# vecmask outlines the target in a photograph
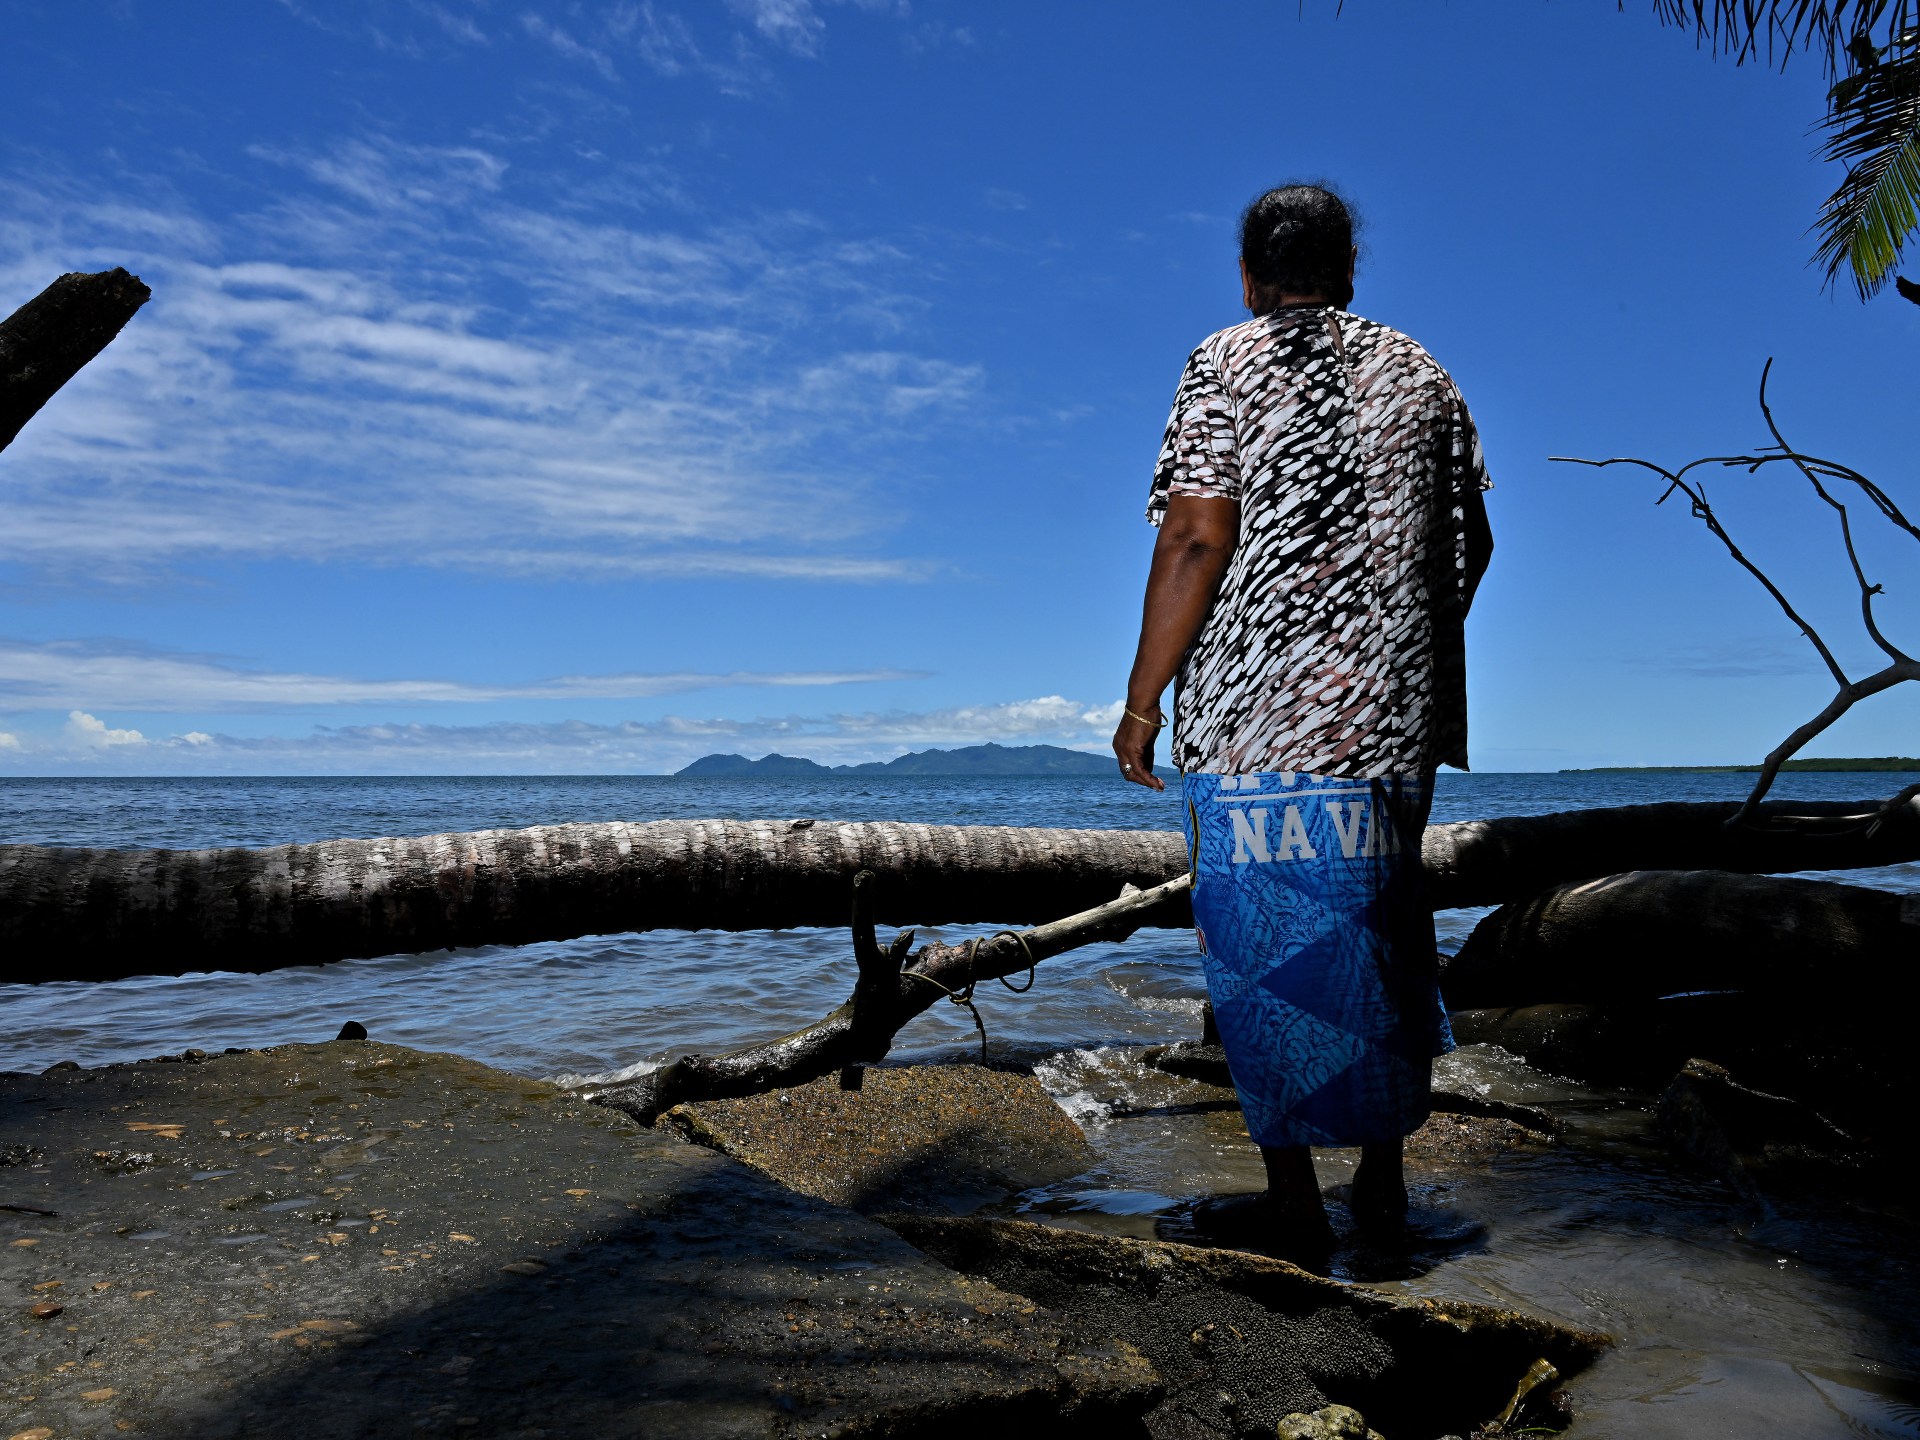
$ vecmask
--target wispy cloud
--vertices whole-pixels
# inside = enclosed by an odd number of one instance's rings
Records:
[[[1819,672],[1821,667],[1812,648],[1777,640],[1731,640],[1705,646],[1680,646],[1651,653],[1636,654],[1628,661],[1633,667],[1709,679],[1760,677]]]
[[[534,12],[524,12],[520,18],[522,27],[527,34],[549,45],[564,58],[584,63],[608,80],[618,79],[611,57],[604,51],[579,40],[565,28],[550,22]]]
[[[55,735],[20,735],[14,748],[0,746],[0,769],[13,773],[436,773],[600,773],[673,771],[705,753],[737,751],[755,756],[776,751],[837,763],[889,758],[913,749],[986,742],[1053,743],[1100,751],[1119,712],[1119,702],[1099,706],[1050,695],[1027,700],[923,711],[849,712],[737,720],[678,716],[608,725],[583,723],[398,724],[321,727],[299,736],[233,736],[201,732],[149,737],[77,710]]]
[[[211,656],[161,652],[123,645],[71,642],[32,643],[0,640],[0,711],[15,713],[111,708],[123,711],[225,713],[323,706],[453,704],[486,702],[636,699],[720,689],[770,687],[826,687],[924,678],[924,673],[884,668],[842,671],[624,673],[561,676],[513,684],[478,684],[436,679],[372,679],[251,669]]]
[[[985,380],[977,364],[917,353],[903,341],[917,312],[911,255],[884,237],[840,235],[807,215],[757,216],[730,226],[647,226],[556,199],[487,148],[410,145],[371,136],[312,151],[255,149],[255,160],[304,181],[265,209],[218,226],[167,194],[111,197],[58,182],[0,188],[0,294],[25,298],[74,263],[128,264],[154,285],[155,301],[23,433],[7,456],[10,523],[0,535],[0,562],[109,579],[224,557],[344,559],[543,574],[733,574],[860,581],[908,574],[884,549],[890,508],[873,494],[873,476],[898,473],[905,447],[968,406]]]
[[[478,46],[533,40],[565,63],[581,67],[609,86],[622,82],[621,62],[632,56],[660,77],[701,76],[728,94],[753,95],[771,84],[770,58],[817,59],[829,25],[821,3],[811,0],[725,0],[724,6],[672,0],[622,0],[591,6],[461,9],[432,0],[396,0],[373,9],[344,0],[323,4],[278,0],[283,10],[298,20],[328,34],[365,43],[381,51],[413,56],[442,55]],[[909,50],[974,43],[971,30],[938,22],[902,24],[901,41]],[[840,5],[910,23],[913,16],[908,0],[823,0],[826,6]]]
[[[748,21],[760,36],[795,54],[810,57],[816,53],[825,24],[810,0],[727,0],[728,9]]]

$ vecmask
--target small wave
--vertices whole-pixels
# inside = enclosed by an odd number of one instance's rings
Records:
[[[630,1082],[661,1068],[663,1062],[655,1060],[642,1060],[613,1071],[590,1073],[562,1072],[545,1078],[551,1083],[568,1090],[579,1090],[605,1088]]]
[[[1033,1068],[1034,1075],[1065,1112],[1085,1130],[1099,1130],[1111,1119],[1112,1105],[1097,1096],[1092,1087],[1098,1074],[1108,1068],[1108,1058],[1112,1052],[1103,1048],[1061,1051],[1036,1063]]]

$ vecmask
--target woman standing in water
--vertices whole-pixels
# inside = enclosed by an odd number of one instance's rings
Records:
[[[1171,757],[1181,772],[1198,925],[1211,1001],[1250,1134],[1263,1151],[1269,1190],[1204,1202],[1193,1218],[1204,1232],[1298,1254],[1321,1252],[1332,1242],[1308,1147],[1361,1146],[1351,1205],[1363,1227],[1397,1230],[1407,1211],[1401,1141],[1428,1116],[1431,1058],[1451,1045],[1437,991],[1433,924],[1421,890],[1420,841],[1438,765],[1467,766],[1463,621],[1492,549],[1481,494],[1488,484],[1473,423],[1449,375],[1409,337],[1349,313],[1356,252],[1350,208],[1323,186],[1290,184],[1259,197],[1241,224],[1241,297],[1254,318],[1208,337],[1187,358],[1154,475],[1147,516],[1159,529],[1147,584],[1140,641],[1113,747],[1125,779],[1160,790],[1152,759],[1165,687],[1176,678]]]

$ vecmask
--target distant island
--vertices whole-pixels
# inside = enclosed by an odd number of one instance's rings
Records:
[[[1920,772],[1920,757],[1876,757],[1872,758],[1811,758],[1786,760],[1781,767],[1782,772]],[[1736,765],[1640,766],[1589,767],[1563,770],[1559,773],[1756,773],[1764,768],[1759,764]]]
[[[804,758],[772,754],[753,760],[737,754],[713,754],[700,758],[676,773],[676,777],[699,778],[747,777],[764,778],[886,775],[1016,777],[1061,776],[1112,776],[1117,771],[1112,757],[1048,745],[1006,747],[988,743],[948,750],[934,749],[906,754],[889,761],[829,766]]]

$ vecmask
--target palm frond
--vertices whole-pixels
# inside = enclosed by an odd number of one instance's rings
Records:
[[[1815,261],[1824,265],[1827,284],[1836,283],[1842,267],[1849,267],[1861,299],[1871,298],[1888,280],[1907,240],[1920,225],[1920,31],[1910,29],[1896,36],[1878,63],[1834,87],[1831,110],[1822,125],[1821,157],[1846,166],[1846,176],[1823,206],[1812,230],[1820,236]]]
[[[1885,25],[1894,34],[1914,25],[1915,0],[1653,0],[1654,12],[1663,25],[1689,30],[1716,55],[1730,55],[1739,65],[1754,60],[1783,67],[1796,51],[1819,54],[1825,74],[1831,77],[1851,68],[1847,52],[1853,42]]]

